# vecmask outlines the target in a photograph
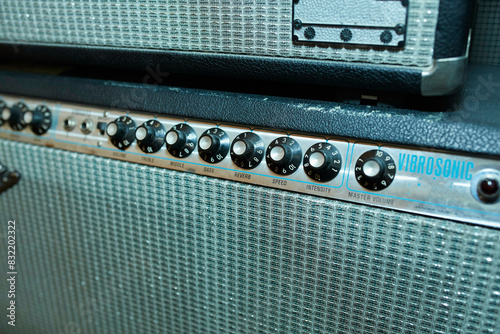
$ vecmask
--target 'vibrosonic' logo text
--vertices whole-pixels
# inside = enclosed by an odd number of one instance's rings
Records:
[[[430,157],[420,155],[406,154],[400,153],[399,158],[399,171],[402,171],[432,176],[465,180],[471,180],[472,176],[471,172],[474,168],[474,162]]]

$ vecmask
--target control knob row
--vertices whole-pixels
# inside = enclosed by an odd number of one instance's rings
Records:
[[[20,102],[15,104],[9,108],[4,108],[2,112],[2,119],[8,123],[13,130],[20,131],[24,129],[28,125],[24,120],[25,113],[29,111],[28,107],[24,103]]]
[[[267,165],[271,171],[279,175],[290,175],[299,169],[301,162],[308,177],[319,182],[328,182],[334,179],[339,173],[342,167],[342,158],[339,150],[332,144],[325,142],[315,144],[308,149],[302,158],[302,151],[298,142],[290,137],[279,137],[272,141],[266,149],[263,141],[256,133],[250,132],[241,133],[230,144],[230,139],[226,132],[219,128],[212,128],[205,131],[196,143],[197,136],[193,128],[185,123],[181,123],[174,126],[167,132],[163,125],[157,120],[149,120],[136,128],[134,121],[127,116],[123,116],[108,124],[107,131],[113,145],[123,150],[127,149],[136,139],[140,149],[146,153],[156,153],[166,144],[168,152],[173,156],[179,158],[188,157],[194,150],[197,143],[200,158],[209,163],[220,163],[229,153],[234,165],[244,169],[252,169],[258,166],[265,158]],[[355,176],[360,185],[368,189],[377,191],[387,188],[393,181],[396,173],[395,164],[391,156],[382,150],[373,150],[365,153],[357,160],[355,168]]]
[[[320,182],[327,182],[332,180],[337,176],[340,171],[342,163],[341,155],[339,151],[334,145],[327,143],[317,143],[309,148],[304,157],[303,163],[305,172],[310,178]],[[280,175],[292,175],[299,167],[302,160],[302,151],[297,141],[290,137],[281,137],[272,141],[267,148],[266,153],[266,162],[271,171]],[[262,159],[264,150],[264,144],[258,135],[250,132],[246,132],[236,137],[231,148],[231,157],[234,163],[238,166],[245,169],[251,169],[256,167]]]
[[[52,124],[52,115],[50,109],[43,105],[37,106],[34,110],[30,110],[24,103],[18,102],[9,108],[0,100],[0,126],[7,122],[13,130],[21,131],[29,125],[33,132],[38,135],[42,135],[48,131]]]
[[[163,125],[156,120],[148,120],[140,126],[136,128],[135,122],[127,116],[123,116],[108,124],[106,131],[113,145],[122,150],[127,149],[136,139],[140,149],[146,153],[153,153],[157,152],[166,144],[168,152],[175,157],[184,158],[190,155],[195,150],[197,137],[193,127],[183,123],[175,125],[167,132]],[[229,138],[225,131],[218,128],[212,128],[204,132],[198,142],[200,155],[206,162],[213,163],[217,163],[221,161],[226,157],[229,150]]]

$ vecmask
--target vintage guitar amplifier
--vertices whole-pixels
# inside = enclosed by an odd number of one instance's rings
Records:
[[[475,0],[322,0],[170,0],[166,1],[150,0],[51,1],[43,0],[5,0],[0,2],[0,53],[4,58],[25,59],[61,63],[137,69],[158,68],[162,71],[274,80],[301,83],[317,83],[326,85],[395,91],[428,95],[441,95],[453,93],[462,83],[468,54],[468,45],[475,4]],[[490,6],[497,7],[496,1],[482,1],[483,8]],[[486,24],[487,15],[478,19],[478,24]],[[494,36],[497,32],[493,29],[487,33]]]
[[[499,72],[496,66],[471,66],[464,93],[447,112],[434,113],[245,94],[1,71],[0,182],[1,270],[5,276],[0,287],[1,333],[470,333],[498,333],[500,329],[500,158]]]

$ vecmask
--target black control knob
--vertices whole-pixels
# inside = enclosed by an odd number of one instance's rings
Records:
[[[245,169],[252,169],[258,166],[261,162],[264,156],[264,144],[261,138],[257,135],[251,132],[246,132],[240,134],[233,140],[230,151],[231,158],[234,164],[239,167]]]
[[[316,181],[321,182],[328,182],[334,179],[340,171],[342,166],[342,157],[338,149],[333,145],[325,142],[315,144],[309,148],[304,156],[303,165],[307,176]]]
[[[271,171],[280,175],[289,175],[294,173],[300,165],[302,158],[302,153],[300,145],[291,137],[281,137],[272,141],[268,147],[266,153],[266,158],[267,164]]]
[[[34,133],[38,135],[42,135],[46,133],[50,128],[52,124],[52,115],[50,109],[43,105],[37,107],[32,111],[25,111],[23,120],[26,124],[30,125],[31,129]]]
[[[20,102],[14,105],[10,108],[5,108],[2,112],[2,117],[4,121],[8,122],[13,130],[20,131],[24,129],[27,125],[24,120],[24,114],[29,111],[28,107],[24,103]]]
[[[192,153],[196,146],[196,134],[192,127],[186,124],[182,123],[176,125],[170,129],[166,135],[167,151],[173,156],[179,158],[186,158]]]
[[[366,152],[357,159],[355,167],[355,176],[360,185],[367,189],[378,191],[385,189],[392,183],[396,175],[396,166],[392,156],[381,150],[374,150]]]
[[[212,128],[205,131],[201,136],[198,142],[198,149],[200,157],[205,161],[209,163],[218,163],[222,161],[227,155],[229,151],[230,141],[229,137],[226,132],[219,128]]]
[[[114,121],[109,123],[106,128],[106,133],[110,138],[113,145],[119,149],[124,150],[128,148],[134,142],[135,138],[135,133],[136,125],[134,121],[130,118],[126,116],[121,116]]]
[[[5,120],[3,118],[3,112],[7,107],[4,101],[2,100],[0,100],[0,127],[4,125],[5,124]]]
[[[165,142],[166,131],[163,125],[159,122],[155,120],[148,120],[136,129],[135,134],[135,138],[137,139],[139,148],[146,153],[154,153],[159,151]]]

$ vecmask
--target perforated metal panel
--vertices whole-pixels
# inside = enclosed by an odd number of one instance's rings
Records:
[[[22,180],[17,186],[0,195],[1,249],[6,250],[6,221],[16,219],[17,243],[17,322],[15,333],[457,333],[499,333],[500,326],[500,231],[279,191],[41,147],[0,140],[0,160],[21,172]],[[6,310],[5,280],[1,281],[0,308]],[[1,251],[1,271],[6,272],[5,251]],[[1,333],[12,332],[3,319]]]
[[[77,0],[71,1],[49,0],[1,0],[0,5],[0,40],[5,42],[103,46],[123,48],[194,51],[282,57],[324,59],[425,67],[431,65],[439,4],[439,0],[411,0],[409,9],[407,43],[404,51],[397,52],[297,45],[292,44],[292,0],[286,0],[134,0],[97,0],[89,1]]]
[[[479,3],[474,27],[474,31],[471,46],[470,56],[471,62],[482,64],[496,65],[500,65],[500,1],[496,0],[481,0]]]

